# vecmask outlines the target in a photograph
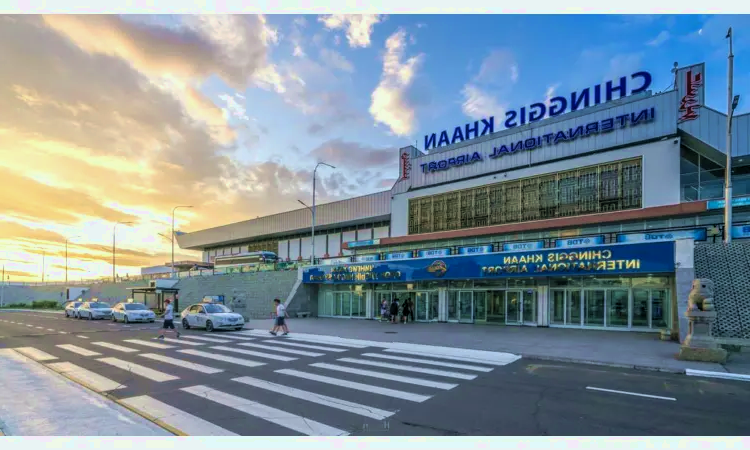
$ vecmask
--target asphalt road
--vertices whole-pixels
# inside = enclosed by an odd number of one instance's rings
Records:
[[[745,435],[750,427],[750,383],[696,378],[688,376],[519,359],[515,361],[510,354],[495,353],[494,361],[424,353],[398,353],[382,348],[357,348],[327,341],[265,335],[265,330],[208,333],[189,329],[179,341],[155,341],[160,324],[114,324],[110,322],[66,319],[60,314],[4,311],[0,313],[0,348],[25,348],[26,355],[71,374],[112,395],[164,415],[166,422],[193,435],[381,435],[447,436],[457,435]],[[165,404],[179,411],[158,412]]]

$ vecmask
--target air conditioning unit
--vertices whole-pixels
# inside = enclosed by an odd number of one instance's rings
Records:
[[[153,288],[157,287],[157,283],[156,280],[150,280],[149,283],[149,287]]]

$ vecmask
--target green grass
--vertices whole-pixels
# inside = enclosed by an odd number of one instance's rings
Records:
[[[63,310],[62,305],[57,301],[52,300],[50,301],[35,301],[30,304],[26,303],[17,303],[5,304],[2,309],[42,309]]]

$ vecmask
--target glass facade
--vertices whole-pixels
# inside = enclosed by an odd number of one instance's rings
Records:
[[[681,147],[680,178],[681,200],[685,202],[692,201],[724,198],[725,161],[718,163],[687,148]],[[732,166],[733,196],[741,196],[750,195],[750,165],[741,165],[737,164]]]
[[[642,204],[642,173],[641,158],[575,169],[568,171],[482,186],[469,189],[410,199],[408,210],[408,234],[418,234],[556,218],[640,208]]]

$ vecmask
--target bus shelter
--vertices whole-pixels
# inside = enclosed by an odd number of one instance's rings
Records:
[[[168,299],[172,300],[173,308],[176,314],[179,310],[179,304],[178,293],[179,289],[175,288],[151,287],[148,286],[144,287],[140,287],[126,288],[131,291],[131,297],[135,303],[143,303],[148,308],[152,310],[158,310],[162,311],[165,309],[164,300]]]

